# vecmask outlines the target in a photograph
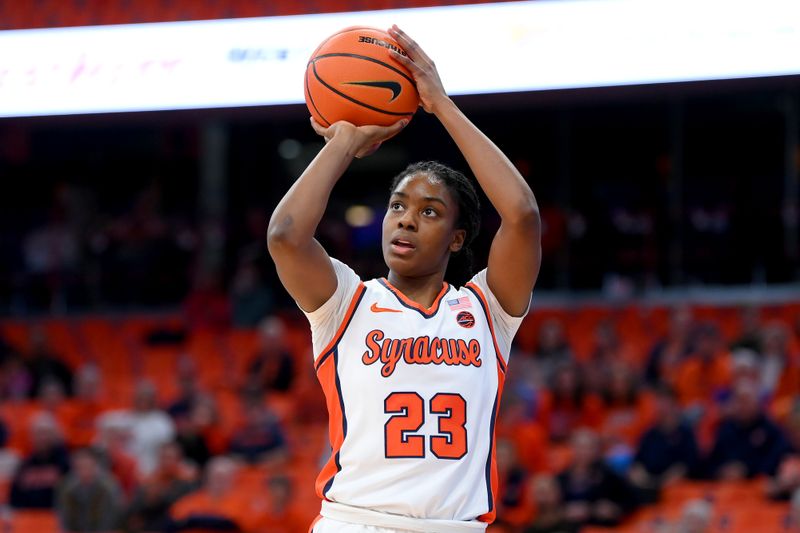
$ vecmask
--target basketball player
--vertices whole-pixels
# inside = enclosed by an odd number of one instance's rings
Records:
[[[393,56],[413,73],[424,110],[436,116],[458,146],[483,190],[503,220],[493,240],[487,266],[462,287],[451,286],[444,274],[469,257],[468,247],[478,230],[478,200],[474,187],[463,175],[435,162],[412,165],[394,180],[383,225],[382,250],[389,271],[386,278],[363,281],[346,265],[330,257],[313,237],[334,186],[354,158],[366,156],[405,126],[405,120],[388,127],[362,126],[339,122],[327,128],[311,123],[327,143],[278,205],[270,221],[268,244],[282,282],[311,323],[316,372],[326,395],[332,455],[317,479],[316,490],[323,501],[320,517],[312,527],[313,533],[480,532],[494,519],[497,484],[494,460],[494,427],[512,338],[527,310],[540,263],[540,222],[537,203],[528,185],[502,152],[468,120],[447,96],[432,60],[396,25],[388,31],[409,54]]]

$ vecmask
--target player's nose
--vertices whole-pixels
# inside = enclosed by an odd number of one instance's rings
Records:
[[[417,224],[415,217],[411,210],[406,210],[403,214],[398,220],[398,228],[409,230],[416,230]]]

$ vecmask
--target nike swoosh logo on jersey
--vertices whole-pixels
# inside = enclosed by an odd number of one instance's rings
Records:
[[[397,313],[402,312],[401,310],[389,308],[379,307],[375,301],[370,307],[370,310],[375,313],[388,312]]]
[[[389,101],[395,100],[400,94],[402,89],[400,83],[393,81],[358,81],[354,82],[345,82],[345,84],[356,85],[380,88],[387,89],[391,91],[393,96]]]

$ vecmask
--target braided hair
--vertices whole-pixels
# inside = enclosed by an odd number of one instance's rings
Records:
[[[398,185],[405,177],[419,173],[435,177],[443,182],[454,196],[458,204],[458,216],[455,227],[466,231],[464,243],[459,251],[451,254],[445,275],[445,279],[456,286],[462,286],[473,276],[473,253],[471,245],[480,230],[480,201],[476,190],[472,182],[462,173],[436,161],[422,161],[410,165],[400,173],[392,180],[390,193],[394,191]]]

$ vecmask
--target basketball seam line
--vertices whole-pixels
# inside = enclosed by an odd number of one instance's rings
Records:
[[[314,101],[310,88],[308,84],[308,72],[306,69],[305,78],[305,83],[306,93],[308,94],[309,100],[314,109],[323,121],[328,124],[325,125],[330,126],[331,124],[322,114],[319,110]]]
[[[356,104],[371,110],[381,113],[394,116],[406,116],[413,115],[414,111],[408,112],[395,112],[383,110],[364,103],[357,100],[341,92],[323,80],[317,73],[316,68],[315,61],[311,61],[311,65],[316,79],[327,88],[336,94]],[[341,56],[345,54],[337,54]]]
[[[377,59],[368,56],[364,56],[359,54],[345,53],[332,53],[320,55],[313,58],[309,63],[316,63],[317,60],[328,57],[351,57],[365,60],[379,64],[395,72],[404,78],[416,88],[416,84],[415,80],[399,69],[389,64]]]

